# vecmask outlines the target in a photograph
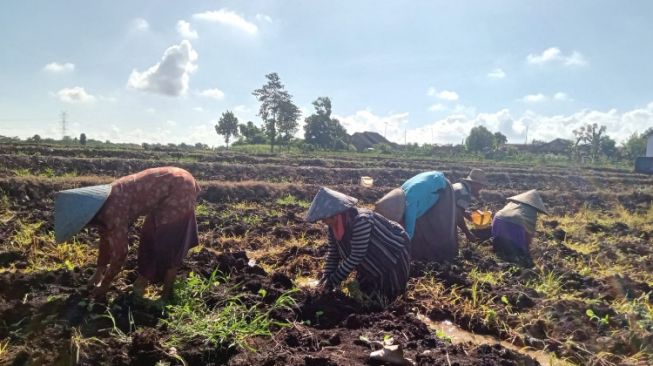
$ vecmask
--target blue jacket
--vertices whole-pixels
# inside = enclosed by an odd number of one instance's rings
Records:
[[[439,195],[438,191],[446,187],[447,182],[443,172],[433,171],[418,174],[405,182],[401,187],[405,194],[406,200],[406,205],[404,215],[404,221],[405,229],[411,239],[413,238],[416,220],[424,214],[439,201]]]

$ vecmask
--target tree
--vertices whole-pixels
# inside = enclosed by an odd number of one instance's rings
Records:
[[[291,136],[297,128],[297,119],[299,115],[299,110],[292,102],[292,97],[284,88],[277,73],[266,74],[267,83],[261,88],[256,90],[252,93],[258,100],[261,103],[258,115],[263,119],[265,126],[265,130],[270,142],[271,150],[273,153],[278,131],[285,137]]]
[[[238,135],[238,120],[236,116],[230,111],[225,111],[222,115],[215,127],[217,134],[224,136],[226,145],[228,150],[229,145],[229,141],[232,136],[235,137]]]
[[[264,127],[258,128],[252,121],[248,121],[247,124],[239,124],[239,129],[240,135],[245,139],[240,143],[251,144],[261,144],[266,143],[266,136]]]
[[[623,148],[626,156],[632,160],[645,155],[647,142],[646,137],[651,133],[653,133],[653,128],[650,128],[642,134],[635,133],[628,138],[623,144]]]
[[[600,138],[600,152],[608,158],[611,159],[615,158],[617,155],[616,141],[609,137],[610,136],[605,135]]]
[[[466,149],[469,151],[477,152],[492,148],[494,145],[495,137],[486,127],[482,126],[477,126],[472,128],[468,137],[466,138],[465,143]]]
[[[34,136],[27,140],[30,140],[38,144],[39,143],[41,142],[42,138],[41,139],[40,135],[36,134]]]
[[[298,123],[297,121],[301,114],[300,109],[289,100],[281,103],[280,107],[278,125],[278,130],[280,138],[285,144],[289,144],[293,136],[298,130]]]
[[[81,133],[79,139],[80,144],[83,146],[85,146],[87,142],[87,138],[85,134],[86,133]]]
[[[581,126],[578,130],[573,130],[573,132],[576,137],[576,147],[580,141],[585,142],[590,148],[590,154],[593,163],[597,159],[600,151],[601,143],[601,135],[606,131],[606,126],[600,126],[596,123],[592,124],[588,124],[584,126]]]
[[[312,103],[315,108],[315,113],[305,118],[304,133],[305,142],[326,149],[346,149],[348,145],[348,136],[344,128],[337,119],[331,117],[331,100],[327,97],[319,97]]]
[[[500,132],[498,131],[494,133],[494,147],[497,148],[507,143],[507,137],[503,134]]]

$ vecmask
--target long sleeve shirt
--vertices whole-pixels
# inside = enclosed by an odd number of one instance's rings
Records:
[[[407,277],[409,269],[408,237],[399,224],[388,220],[377,214],[365,209],[358,209],[359,214],[354,217],[342,241],[336,240],[330,228],[328,236],[328,249],[324,271],[324,276],[328,284],[334,287],[343,281],[354,270],[370,278],[381,279],[389,275],[398,271]],[[397,283],[388,286],[400,287]]]

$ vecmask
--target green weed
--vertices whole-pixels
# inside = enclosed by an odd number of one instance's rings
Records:
[[[195,212],[197,216],[209,216],[210,212],[210,209],[207,204],[203,203],[200,204],[195,207]]]
[[[169,317],[161,321],[169,328],[171,334],[167,342],[171,346],[180,346],[194,339],[201,339],[216,346],[224,345],[254,351],[247,341],[253,336],[272,336],[272,328],[289,326],[287,324],[271,319],[270,315],[273,311],[283,308],[290,308],[296,306],[295,300],[291,297],[292,290],[278,297],[272,305],[266,310],[262,309],[257,306],[248,307],[241,301],[239,296],[233,296],[214,305],[207,305],[205,297],[214,291],[220,285],[224,285],[228,279],[214,271],[210,277],[205,279],[193,273],[189,274],[188,278],[176,284],[176,303],[165,307]]]
[[[310,202],[303,200],[299,199],[296,197],[292,195],[289,194],[285,196],[276,200],[276,204],[283,206],[298,206],[303,208],[307,208],[310,206]]]

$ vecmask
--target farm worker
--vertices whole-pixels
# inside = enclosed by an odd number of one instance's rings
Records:
[[[320,220],[328,225],[328,250],[326,262],[320,283],[323,289],[328,290],[336,288],[355,269],[357,273],[357,278],[361,291],[371,296],[379,296],[392,300],[404,292],[408,281],[410,261],[409,250],[409,238],[401,226],[368,209],[356,207],[357,199],[322,186],[314,198],[306,216],[306,221],[313,222]]]
[[[128,251],[128,233],[130,224],[142,216],[146,216],[140,235],[140,243],[138,249],[138,270],[139,276],[134,284],[134,292],[139,295],[143,294],[145,286],[149,283],[164,283],[163,298],[171,297],[177,270],[188,250],[198,244],[198,236],[194,207],[200,188],[190,173],[182,169],[174,167],[159,167],[145,170],[135,174],[123,177],[110,184],[73,189],[58,192],[55,197],[55,236],[58,243],[68,240],[88,224],[99,227],[100,234],[99,253],[96,272],[89,281],[89,285],[93,287],[92,295],[98,297],[105,294],[116,275],[120,272]]]
[[[386,217],[399,223],[404,226],[411,240],[411,258],[418,260],[450,260],[458,255],[458,242],[456,230],[456,209],[453,188],[442,172],[436,171],[427,171],[419,174],[409,179],[399,188],[395,189],[376,202],[375,211]]]
[[[535,232],[536,223],[538,212],[548,214],[543,202],[539,194],[536,190],[532,190],[508,198],[508,203],[504,208],[497,212],[493,220],[492,229],[493,246],[496,253],[504,259],[518,263],[528,267],[532,266],[532,260],[530,254],[529,248]]]
[[[465,219],[471,221],[471,213],[469,209],[471,205],[471,201],[472,197],[479,198],[479,191],[488,185],[488,181],[485,172],[480,169],[473,168],[467,177],[462,179],[461,181],[452,185],[456,207],[456,224],[464,234],[469,241],[477,241],[478,239],[468,228]]]

